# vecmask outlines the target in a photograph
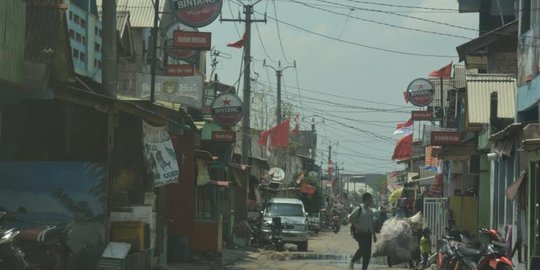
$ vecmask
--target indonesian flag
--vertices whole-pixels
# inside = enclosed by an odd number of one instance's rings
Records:
[[[301,193],[309,194],[311,195],[315,193],[317,188],[314,186],[307,184],[309,183],[303,182],[302,183],[300,190]]]
[[[227,45],[228,47],[241,48],[244,46],[246,38],[246,33],[244,33],[241,39],[237,41],[232,43],[228,43]]]
[[[259,140],[259,145],[266,145],[267,143],[271,146],[276,148],[283,147],[287,147],[289,143],[289,135],[290,119],[287,119],[278,125],[271,128],[260,133]]]
[[[405,136],[400,139],[397,143],[393,153],[392,160],[403,160],[411,158],[412,152],[412,143],[413,135],[412,133],[410,134]]]
[[[407,135],[412,133],[413,131],[413,123],[414,123],[412,119],[410,119],[406,122],[400,123],[397,124],[397,127],[395,131],[394,130],[394,135],[402,134]]]
[[[449,79],[451,74],[452,66],[452,61],[451,63],[437,70],[432,71],[429,75],[431,77],[445,78]]]

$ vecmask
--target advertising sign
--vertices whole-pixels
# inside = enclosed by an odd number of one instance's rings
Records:
[[[211,32],[190,32],[179,30],[174,30],[173,35],[173,46],[178,49],[183,49],[206,50],[211,50]]]
[[[236,132],[234,131],[212,131],[211,138],[212,141],[225,142],[227,142],[232,143],[236,141]]]
[[[212,117],[218,124],[226,126],[231,126],[237,123],[242,117],[242,102],[239,97],[233,94],[229,93],[225,93],[216,97],[212,104]]]
[[[180,175],[175,151],[166,126],[160,127],[153,126],[143,121],[143,150],[146,163],[154,179],[154,187],[160,187],[169,184],[178,182],[179,175]]]
[[[429,121],[433,120],[433,112],[431,111],[412,111],[411,114],[411,119],[414,121],[419,121],[424,120]]]
[[[409,101],[414,105],[420,107],[427,106],[431,104],[433,100],[434,96],[435,89],[433,84],[429,80],[420,78],[414,80],[408,85],[407,89],[407,93]]]
[[[196,74],[198,75],[177,77],[157,75],[155,78],[155,91],[154,96],[155,100],[176,103],[198,109],[202,109],[203,83],[203,76]],[[151,82],[151,78],[150,74],[138,72],[129,72],[123,71],[119,73],[119,86],[118,94],[122,96],[146,99],[150,99]]]
[[[166,65],[166,75],[171,76],[193,76],[194,74],[194,65],[190,64],[178,64],[174,65]]]
[[[171,0],[170,2],[173,13],[178,21],[188,26],[193,27],[203,27],[210,24],[217,18],[221,11],[222,5],[222,0]]]
[[[431,144],[434,145],[450,145],[461,144],[461,136],[462,136],[461,132],[451,131],[432,131],[431,134]]]
[[[194,56],[197,54],[198,50],[190,49],[177,48],[174,46],[175,40],[174,36],[176,32],[185,32],[196,33],[199,31],[194,28],[188,27],[177,22],[176,22],[169,25],[164,33],[162,33],[162,37],[164,46],[164,50],[167,55],[172,58],[178,60],[183,60],[188,62],[192,61]]]

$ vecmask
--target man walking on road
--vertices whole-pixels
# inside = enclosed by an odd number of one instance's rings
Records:
[[[371,194],[366,192],[362,196],[362,202],[360,206],[355,208],[350,215],[346,223],[351,223],[354,228],[353,233],[353,237],[358,243],[358,248],[349,265],[349,269],[354,269],[354,263],[362,258],[362,270],[367,270],[371,258],[372,246],[372,238],[375,243],[377,241],[373,223],[373,212],[371,208],[373,204],[373,199]]]

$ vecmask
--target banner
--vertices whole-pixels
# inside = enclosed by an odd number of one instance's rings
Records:
[[[160,187],[169,184],[178,182],[179,174],[179,170],[176,158],[176,154],[166,127],[155,127],[143,121],[143,151],[148,170],[150,171],[154,179],[154,187]]]

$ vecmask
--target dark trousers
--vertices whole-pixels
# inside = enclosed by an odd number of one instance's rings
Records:
[[[358,248],[351,261],[354,263],[358,261],[362,258],[362,270],[367,270],[371,258],[372,246],[372,233],[366,233],[360,232],[362,233],[355,233],[354,237],[357,242],[359,247]]]

